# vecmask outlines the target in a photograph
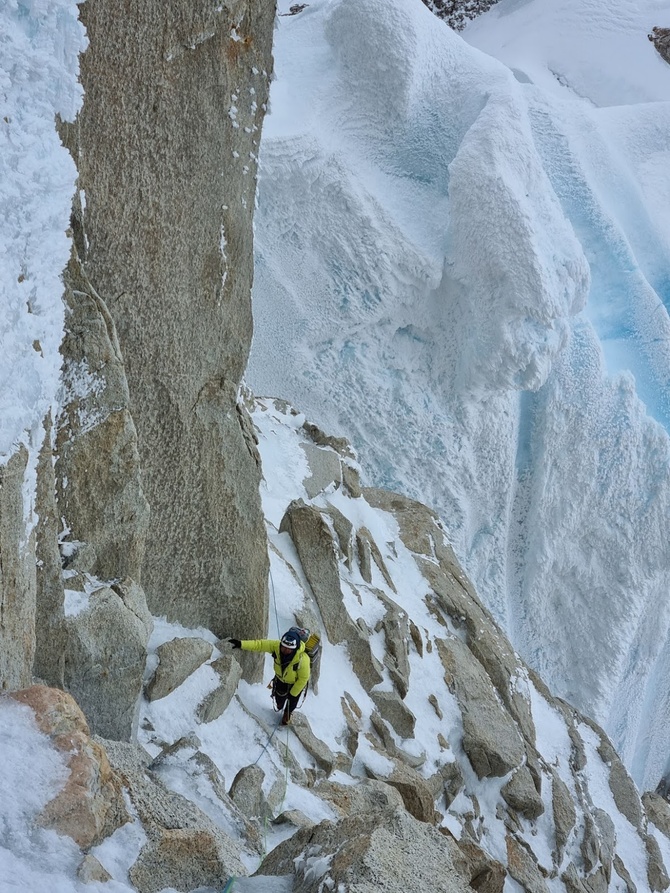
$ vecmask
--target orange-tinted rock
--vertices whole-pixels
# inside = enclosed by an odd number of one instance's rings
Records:
[[[123,799],[121,782],[111,768],[104,749],[99,743],[91,739],[84,715],[69,693],[43,686],[33,686],[27,689],[11,693],[9,697],[32,708],[39,729],[50,738],[55,748],[67,756],[67,764],[70,774],[63,788],[45,807],[38,819],[39,824],[70,837],[85,850],[99,843],[130,819]]]

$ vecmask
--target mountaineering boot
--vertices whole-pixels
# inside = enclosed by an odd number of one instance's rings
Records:
[[[290,722],[290,714],[289,709],[287,704],[286,706],[282,717],[281,724],[284,725],[288,725]]]

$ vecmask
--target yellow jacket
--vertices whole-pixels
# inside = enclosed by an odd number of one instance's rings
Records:
[[[281,681],[291,685],[289,693],[293,696],[299,695],[305,688],[310,678],[311,666],[310,658],[305,652],[305,644],[301,642],[295,654],[286,666],[282,667],[280,656],[280,640],[260,639],[262,640],[241,640],[241,650],[260,652],[266,652],[272,654],[274,659],[274,673]]]

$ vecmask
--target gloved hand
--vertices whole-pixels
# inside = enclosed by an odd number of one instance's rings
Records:
[[[233,638],[229,638],[228,641],[234,649],[240,649],[241,647],[241,640]]]

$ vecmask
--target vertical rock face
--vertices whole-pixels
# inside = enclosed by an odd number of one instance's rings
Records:
[[[7,689],[18,688],[28,684],[31,677],[32,663],[35,650],[35,614],[36,592],[35,553],[34,532],[28,535],[26,531],[26,515],[24,478],[28,460],[28,450],[22,446],[9,460],[6,465],[0,465],[0,684]]]
[[[267,600],[267,561],[259,495],[260,470],[236,399],[251,340],[252,220],[258,147],[271,70],[271,45],[275,6],[274,0],[171,0],[127,5],[111,0],[91,0],[80,8],[90,44],[80,67],[86,99],[76,127],[67,134],[86,199],[78,241],[85,276],[104,299],[116,326],[130,391],[130,410],[137,429],[143,488],[152,511],[141,575],[151,609],[185,623],[205,625],[221,635],[232,627],[257,628],[265,623]]]
[[[64,590],[61,561],[58,545],[59,519],[56,501],[56,487],[52,447],[52,424],[50,414],[45,422],[45,439],[39,456],[36,487],[36,511],[38,518],[36,529],[36,615],[35,620],[36,646],[33,673],[49,685],[62,687],[64,683],[64,656],[67,638],[64,611]]]
[[[102,579],[129,577],[139,579],[148,523],[149,511],[140,480],[140,465],[136,432],[129,406],[130,402],[124,366],[113,321],[104,302],[82,274],[78,259],[74,256],[68,268],[66,296],[66,330],[62,347],[64,408],[58,421],[56,470],[59,509],[64,517],[74,543],[87,542],[90,556],[85,570]]]

